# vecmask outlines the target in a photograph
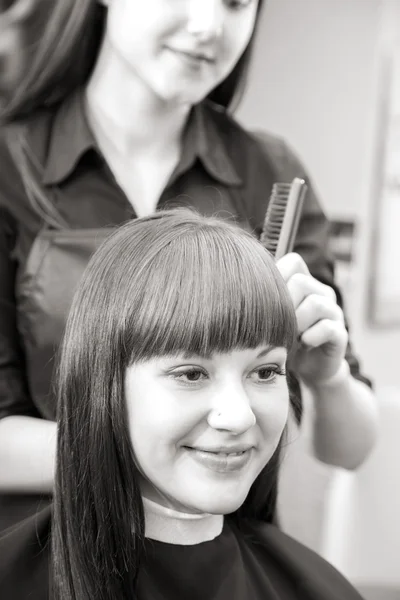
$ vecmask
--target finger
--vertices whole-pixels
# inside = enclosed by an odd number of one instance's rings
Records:
[[[299,254],[295,253],[288,253],[281,258],[275,263],[285,281],[288,282],[291,277],[296,273],[302,273],[305,275],[309,275],[310,273],[308,268],[305,262]]]
[[[336,303],[336,294],[332,288],[320,282],[310,275],[306,275],[302,273],[295,273],[290,279],[287,284],[295,309],[296,309],[306,297],[312,294],[316,294],[329,299],[335,303]]]
[[[296,310],[296,314],[298,329],[301,334],[319,321],[326,319],[339,322],[344,326],[344,317],[342,309],[332,300],[319,294],[312,294],[307,296]]]
[[[344,353],[348,342],[348,334],[342,322],[334,321],[330,319],[323,319],[304,332],[301,336],[301,342],[309,347],[316,348],[326,344],[330,344]]]

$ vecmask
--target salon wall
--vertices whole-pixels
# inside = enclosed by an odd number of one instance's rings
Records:
[[[370,141],[370,131],[366,125],[370,118],[371,102],[375,85],[373,67],[379,30],[382,1],[375,0],[266,0],[254,62],[247,93],[238,112],[239,117],[249,126],[264,127],[286,137],[306,162],[329,210],[333,215],[358,216],[363,209],[365,189],[361,189],[360,182],[364,177],[366,148]]]
[[[349,314],[353,328],[352,335],[366,371],[372,375],[378,387],[390,385],[400,386],[400,371],[397,360],[400,329],[381,330],[371,326],[366,315],[367,309],[368,283],[370,276],[369,253],[374,225],[372,206],[376,173],[377,102],[379,95],[379,58],[382,45],[383,20],[386,6],[390,0],[267,0],[247,93],[238,111],[239,120],[251,127],[267,129],[285,137],[307,165],[328,216],[336,219],[347,218],[356,220],[357,228],[351,278],[345,290]]]
[[[256,53],[247,93],[238,111],[238,118],[249,127],[266,129],[286,137],[307,165],[328,216],[354,219],[357,225],[351,276],[346,287],[347,310],[352,324],[352,338],[365,370],[374,380],[381,411],[379,444],[370,460],[342,486],[337,472],[318,463],[310,457],[308,431],[289,447],[289,453],[283,480],[282,517],[284,528],[317,551],[323,552],[354,581],[373,581],[395,590],[393,597],[400,598],[400,576],[386,556],[400,556],[400,519],[396,507],[400,502],[400,484],[398,468],[392,466],[400,454],[400,443],[397,433],[400,422],[399,328],[381,329],[372,327],[366,315],[372,234],[376,225],[372,208],[376,198],[376,182],[379,86],[381,52],[384,44],[389,4],[399,0],[267,0]],[[365,595],[375,599],[389,596]]]

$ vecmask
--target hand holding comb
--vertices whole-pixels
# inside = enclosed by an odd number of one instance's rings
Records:
[[[296,178],[290,183],[274,183],[272,190],[270,200],[267,210],[261,235],[260,240],[264,246],[277,260],[286,254],[292,251],[298,228],[302,209],[307,188],[304,179]]]

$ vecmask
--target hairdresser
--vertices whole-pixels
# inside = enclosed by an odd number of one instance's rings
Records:
[[[349,343],[343,361],[330,360],[343,345],[341,295],[334,282],[332,258],[326,245],[329,225],[304,169],[285,142],[267,134],[255,135],[241,128],[230,112],[242,94],[263,0],[101,0],[55,0],[39,2],[13,26],[21,29],[23,64],[18,81],[6,98],[1,117],[3,121],[0,158],[0,529],[31,512],[52,495],[56,441],[55,405],[51,385],[54,353],[60,342],[72,294],[90,255],[113,226],[161,209],[189,205],[205,215],[232,217],[246,229],[259,235],[273,183],[305,176],[309,186],[294,252],[280,259],[278,266],[289,287],[297,315],[300,345],[293,362],[298,387],[307,386],[315,404],[314,451],[319,460],[352,470],[362,463],[374,445],[377,421],[375,399]],[[322,328],[315,325],[328,310],[330,316]]]

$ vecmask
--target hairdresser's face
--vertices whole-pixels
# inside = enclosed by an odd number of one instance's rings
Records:
[[[132,366],[127,370],[125,385],[130,434],[137,462],[142,472],[141,483],[143,495],[158,502],[182,511],[227,514],[237,509],[244,501],[253,483],[276,449],[286,424],[289,404],[288,390],[285,375],[286,349],[260,347],[256,349],[236,350],[228,354],[216,354],[208,359],[192,356],[163,357]],[[230,453],[246,451],[236,456]]]
[[[117,67],[125,78],[131,78],[133,84],[139,83],[156,98],[169,102],[194,104],[200,101],[230,73],[248,44],[254,27],[258,0],[145,0],[106,0],[105,4],[110,7],[106,35],[106,42]]]

